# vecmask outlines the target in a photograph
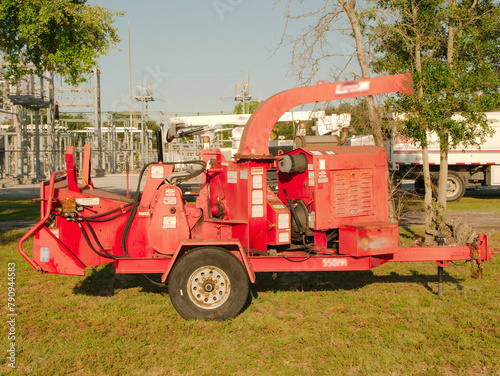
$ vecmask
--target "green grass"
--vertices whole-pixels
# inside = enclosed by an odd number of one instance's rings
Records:
[[[490,196],[486,197],[476,196],[467,196],[462,198],[457,202],[453,202],[447,203],[447,210],[466,210],[488,212],[500,212],[500,196]]]
[[[235,319],[225,322],[188,322],[180,318],[171,305],[165,289],[152,285],[142,276],[115,276],[111,265],[88,269],[86,278],[35,273],[16,251],[16,242],[24,232],[16,230],[0,233],[0,276],[5,282],[8,262],[16,263],[17,345],[17,375],[206,375],[319,375],[494,375],[500,372],[500,256],[486,264],[483,279],[471,279],[468,265],[451,265],[445,269],[445,297],[437,298],[436,267],[434,263],[387,264],[366,272],[308,273],[279,273],[275,281],[269,273],[259,274],[257,282],[251,289],[251,298],[245,310]],[[414,235],[421,236],[422,228],[404,228],[400,236],[410,243]],[[3,350],[7,349],[7,326],[2,326]],[[500,235],[491,239],[494,246],[500,249]],[[2,283],[2,301],[6,302],[6,286]],[[2,373],[8,369],[4,356]]]
[[[490,194],[486,196],[480,192],[472,191],[468,191],[466,195],[457,202],[447,202],[447,210],[453,211],[464,210],[487,212],[500,212],[500,196]],[[423,211],[423,200],[424,199],[410,193],[406,193],[404,196],[396,198],[402,201],[402,211]]]
[[[40,218],[40,205],[38,201],[33,203],[26,199],[8,199],[2,198],[0,201],[0,221],[23,220],[32,220]]]

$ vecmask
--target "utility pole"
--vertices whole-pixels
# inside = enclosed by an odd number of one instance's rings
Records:
[[[235,88],[235,101],[241,101],[242,103],[242,113],[246,115],[246,107],[245,102],[249,102],[253,98],[252,97],[249,92],[249,83],[245,84],[244,81],[244,74],[242,71],[242,79],[241,84],[237,84]],[[249,78],[250,73],[248,71],[248,80]],[[239,94],[238,92],[239,89]]]
[[[129,116],[130,122],[129,127],[132,127],[133,123],[132,106],[132,89],[131,66],[131,54],[130,31],[130,21],[128,24],[128,51],[129,73],[129,92],[130,96],[129,101]],[[128,135],[127,128],[125,125],[124,134],[124,140],[125,146],[130,148],[130,159],[132,164],[133,164],[133,160],[132,155],[133,152],[132,147],[133,142],[130,142],[130,146],[128,143]],[[132,140],[132,136],[130,136],[131,141]]]
[[[96,171],[98,176],[103,176],[104,172],[103,166],[102,149],[102,143],[101,120],[101,107],[100,84],[100,71],[95,67],[92,69],[94,77],[94,128],[96,140],[96,144],[98,156]]]
[[[141,150],[141,164],[144,165],[148,162],[149,149],[147,145],[149,141],[147,136],[148,130],[148,101],[154,101],[151,89],[147,85],[147,75],[146,78],[146,87],[144,84],[144,76],[142,72],[142,86],[136,88],[136,94],[135,98],[137,101],[141,101],[141,130],[140,134]],[[144,106],[146,106],[146,116],[144,113]]]

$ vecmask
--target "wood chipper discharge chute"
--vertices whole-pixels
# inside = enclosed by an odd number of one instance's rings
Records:
[[[411,75],[397,75],[333,84],[321,83],[276,94],[261,105],[250,118],[244,130],[239,150],[233,160],[226,160],[219,150],[201,150],[199,160],[187,162],[193,172],[184,174],[174,173],[180,162],[147,164],[141,172],[135,197],[131,198],[95,188],[90,175],[90,146],[85,147],[81,169],[76,169],[74,148],[70,146],[66,152],[66,171],[53,172],[49,181],[40,184],[41,220],[19,242],[19,251],[35,269],[49,273],[83,275],[86,267],[113,262],[117,274],[158,273],[167,285],[172,304],[182,317],[189,319],[226,319],[236,316],[243,308],[248,296],[250,282],[255,282],[255,274],[261,272],[328,271],[368,270],[388,262],[437,261],[440,269],[452,260],[469,260],[480,265],[492,258],[487,236],[480,235],[474,246],[398,247],[398,226],[388,221],[387,184],[387,157],[384,149],[373,146],[304,146],[274,158],[269,152],[268,141],[272,128],[282,113],[297,105],[329,100],[390,92],[411,92]],[[194,176],[201,177],[199,194],[195,202],[186,201],[179,183]],[[278,169],[278,191],[268,188],[267,173],[273,167]],[[24,241],[34,235],[34,250],[30,256],[22,248]],[[138,191],[144,179],[144,189]]]

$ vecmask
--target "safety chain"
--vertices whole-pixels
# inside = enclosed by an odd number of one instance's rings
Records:
[[[471,254],[470,252],[471,258],[471,277],[474,279],[478,279],[482,277],[483,273],[483,263],[479,260],[481,255],[481,253],[479,249],[478,248],[477,239],[475,239],[475,241],[466,245],[470,248]]]

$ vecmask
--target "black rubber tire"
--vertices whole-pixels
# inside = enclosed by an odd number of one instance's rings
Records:
[[[247,300],[249,292],[249,280],[248,275],[241,261],[231,253],[222,248],[214,247],[199,247],[186,252],[175,264],[168,276],[168,290],[172,304],[179,314],[186,319],[216,320],[220,321],[233,318],[241,312]]]
[[[417,177],[414,182],[414,189],[416,194],[422,197],[425,195],[425,185],[424,180],[422,175],[421,175]]]
[[[465,182],[461,174],[453,171],[448,171],[447,186],[447,201],[452,202],[457,201],[464,196],[466,188]],[[439,173],[435,173],[432,178],[433,187],[433,193],[434,197],[438,198]]]

